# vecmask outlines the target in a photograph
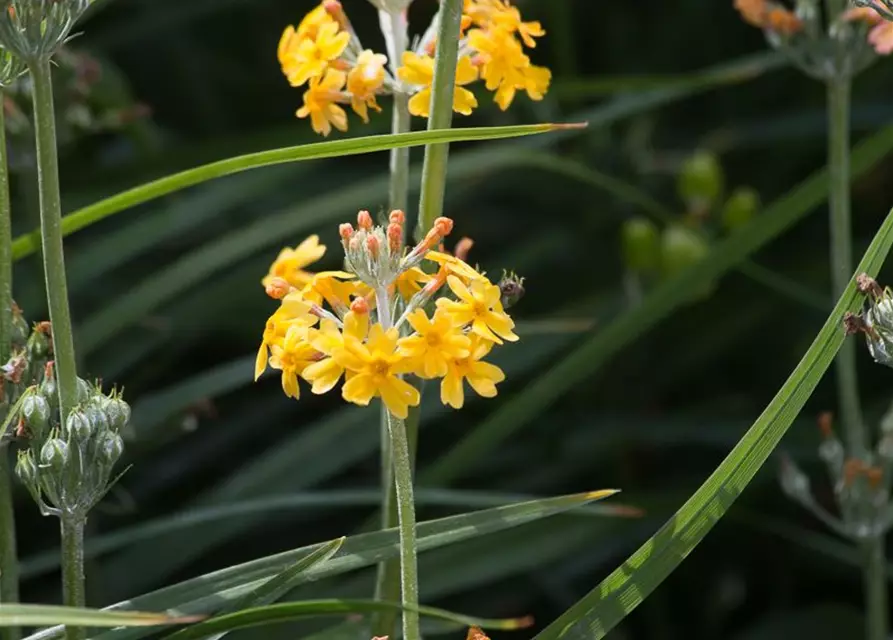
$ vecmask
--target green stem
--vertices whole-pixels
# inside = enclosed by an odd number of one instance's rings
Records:
[[[840,72],[827,82],[829,147],[828,151],[831,254],[833,295],[835,299],[845,290],[852,275],[853,268],[850,204],[850,103],[851,79]],[[869,445],[861,411],[856,364],[856,341],[845,341],[836,358],[838,395],[841,418],[849,455],[858,459],[867,460]],[[878,535],[864,543],[863,568],[866,608],[866,637],[870,640],[886,640],[888,631],[888,603],[884,535]],[[828,0],[826,7],[830,15],[835,15],[839,7],[836,0]]]
[[[410,147],[391,149],[390,156],[389,212],[398,209],[405,212],[408,206],[410,165]],[[408,106],[409,97],[406,93],[396,93],[393,100],[392,133],[397,134],[411,131],[411,117]]]
[[[440,20],[437,37],[437,43],[428,130],[447,129],[451,127],[453,111],[453,102],[459,43],[459,37],[463,5],[463,0],[442,0],[440,10]],[[419,237],[423,237],[443,211],[449,149],[449,144],[426,145],[422,176],[419,212]]]
[[[867,599],[867,615],[866,636],[867,640],[888,640],[888,613],[886,564],[884,542],[884,536],[880,535],[872,538],[864,543],[863,553],[864,573],[864,586]]]
[[[7,443],[2,443],[0,447],[0,603],[5,604],[18,602],[18,568],[12,483],[12,470],[9,463],[9,452]],[[0,640],[18,640],[21,636],[20,629],[16,627],[8,627],[0,629]]]
[[[84,528],[85,522],[82,516],[64,515],[60,519],[61,527],[63,590],[63,601],[66,606],[85,607],[84,546]],[[66,627],[66,636],[68,640],[83,640],[87,637],[86,629],[77,627]]]
[[[388,413],[388,419],[393,465],[399,526],[400,554],[400,580],[403,604],[417,609],[419,603],[417,565],[416,523],[413,490],[413,477],[409,446],[404,421]],[[405,610],[403,614],[403,640],[420,640],[419,614],[414,610]]]
[[[44,269],[50,319],[52,325],[53,347],[61,417],[63,423],[77,401],[77,384],[76,363],[72,327],[69,306],[63,248],[63,237],[61,223],[61,204],[55,118],[50,60],[42,59],[29,64],[33,85],[34,114],[41,216],[41,229]]]
[[[853,266],[849,184],[850,180],[849,155],[849,121],[850,79],[840,77],[828,81],[829,143],[828,153],[829,173],[829,201],[831,248],[832,294],[835,299],[843,293],[852,275]],[[850,455],[864,459],[868,445],[860,408],[856,367],[856,341],[846,341],[837,356],[837,383],[841,418]]]
[[[12,243],[11,210],[5,124],[4,95],[0,90],[0,364],[6,363],[11,354],[12,338]],[[11,469],[9,462],[8,446],[3,433],[0,433],[0,603],[18,603],[18,567]],[[17,640],[20,636],[20,628],[9,627],[0,630],[1,640]]]

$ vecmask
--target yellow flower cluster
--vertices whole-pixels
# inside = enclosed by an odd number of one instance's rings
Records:
[[[386,226],[375,226],[368,211],[358,214],[358,229],[349,224],[341,225],[340,234],[345,254],[345,271],[309,273],[304,268],[322,256],[325,249],[313,235],[295,248],[283,250],[262,282],[268,295],[280,301],[280,306],[267,321],[255,366],[255,380],[269,366],[280,371],[282,388],[288,397],[299,398],[299,377],[310,383],[313,394],[329,392],[343,377],[342,396],[346,401],[365,406],[378,396],[394,416],[405,419],[409,407],[419,405],[419,391],[402,378],[405,373],[428,379],[441,378],[440,396],[443,403],[458,409],[464,405],[464,381],[482,397],[494,397],[505,374],[497,367],[483,360],[494,346],[519,339],[513,331],[514,325],[501,302],[501,289],[459,257],[433,250],[452,230],[452,220],[440,217],[425,238],[410,250],[402,244],[404,216],[399,210],[391,213]],[[437,272],[429,275],[422,267],[427,261]]]
[[[306,15],[297,27],[288,26],[279,41],[278,58],[282,71],[293,88],[307,85],[297,117],[310,119],[313,130],[327,137],[333,127],[344,132],[348,127],[348,116],[342,105],[347,105],[367,123],[370,109],[380,111],[377,95],[400,93],[410,95],[409,110],[413,115],[428,117],[434,72],[435,30],[429,28],[412,50],[390,52],[391,65],[387,56],[364,48],[338,0],[326,0]],[[481,78],[489,91],[495,91],[495,101],[503,111],[508,108],[518,91],[525,91],[532,100],[541,100],[549,87],[552,75],[546,67],[533,66],[523,47],[533,48],[545,32],[539,22],[523,22],[519,11],[506,0],[465,0],[453,108],[455,112],[468,116],[478,104],[476,97],[465,86]],[[396,41],[392,34],[386,34],[388,42]]]

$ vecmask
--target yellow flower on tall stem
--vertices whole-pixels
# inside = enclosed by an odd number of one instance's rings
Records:
[[[335,352],[334,357],[351,375],[342,388],[342,395],[345,400],[363,406],[368,405],[374,397],[380,397],[390,412],[399,419],[405,419],[408,414],[408,406],[418,406],[420,398],[418,390],[399,376],[408,372],[408,363],[398,350],[399,333],[396,329],[384,330],[379,323],[370,328],[368,337],[365,343],[349,338],[345,338],[345,349]]]
[[[448,370],[441,383],[441,400],[443,404],[451,406],[456,409],[461,409],[464,404],[464,393],[463,382],[467,380],[472,389],[480,396],[489,398],[497,396],[496,385],[504,380],[505,376],[500,368],[492,364],[480,361],[491,351],[493,343],[476,336],[472,336],[469,353],[467,357],[454,360],[449,363]]]
[[[261,343],[256,358],[254,376],[255,381],[265,371],[272,347],[281,345],[289,329],[296,324],[306,328],[311,327],[317,322],[318,318],[310,314],[310,304],[302,303],[300,299],[291,294],[284,299],[275,313],[268,318],[264,330]]]
[[[434,75],[434,58],[408,51],[403,54],[402,61],[403,65],[397,71],[399,78],[404,82],[421,88],[409,101],[409,112],[417,116],[428,117],[431,97],[431,87]],[[468,56],[461,56],[458,61],[456,72],[453,111],[468,116],[477,105],[477,101],[473,93],[463,87],[478,79],[478,72]]]
[[[400,339],[400,352],[408,358],[416,374],[424,378],[444,377],[447,373],[449,362],[468,357],[471,341],[462,331],[461,325],[457,324],[452,317],[441,309],[437,310],[431,320],[422,309],[417,309],[406,318],[416,333]]]
[[[333,126],[340,131],[346,131],[348,127],[346,111],[337,103],[346,101],[348,97],[342,92],[346,79],[346,73],[329,68],[322,78],[315,78],[311,79],[309,88],[303,96],[304,104],[297,112],[297,116],[301,118],[310,117],[312,129],[326,137],[330,133]]]
[[[296,36],[289,37],[288,29],[283,35],[283,40],[289,40],[286,44],[280,43],[280,60],[283,72],[292,86],[297,87],[302,85],[312,78],[323,76],[331,63],[339,58],[345,52],[351,36],[346,32],[340,30],[340,26],[334,21],[321,25],[315,38],[308,38],[296,40]]]
[[[481,77],[485,82],[487,90],[496,91],[494,99],[502,110],[506,110],[512,102],[518,90],[526,90],[531,99],[540,100],[548,89],[551,79],[551,73],[547,68],[531,65],[529,57],[523,52],[521,44],[508,30],[500,28],[472,29],[468,36],[469,45],[477,51],[481,61]]]
[[[298,378],[309,365],[316,361],[318,353],[307,340],[308,334],[308,327],[295,324],[290,326],[281,344],[273,344],[271,348],[270,366],[281,371],[281,386],[287,396],[296,399],[300,397],[300,389],[298,383]]]
[[[459,300],[440,298],[436,305],[450,315],[458,325],[471,325],[471,331],[481,337],[501,345],[502,339],[513,342],[518,340],[518,336],[513,333],[514,323],[504,310],[500,300],[501,292],[498,286],[479,280],[472,281],[467,287],[458,277],[450,275],[447,279],[448,285]]]
[[[365,339],[369,328],[368,308],[364,308],[362,312],[350,310],[345,316],[342,331],[332,320],[325,320],[321,323],[320,328],[311,339],[311,343],[314,348],[326,357],[310,365],[304,370],[302,377],[312,384],[312,393],[317,394],[324,394],[333,388],[345,371],[340,359],[333,356],[345,349],[345,340],[352,340],[361,342]]]
[[[306,271],[305,267],[321,259],[326,251],[326,246],[319,243],[318,235],[311,235],[293,249],[288,247],[282,249],[276,259],[272,264],[268,273],[261,282],[265,288],[270,285],[274,278],[282,278],[291,286],[297,289],[305,287],[312,280],[312,274]]]

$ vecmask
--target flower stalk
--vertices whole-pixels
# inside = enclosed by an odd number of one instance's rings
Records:
[[[61,528],[62,550],[63,600],[66,606],[75,607],[85,607],[84,546],[84,536],[85,518],[78,514],[67,514],[60,518]],[[86,629],[78,627],[70,627],[65,628],[67,640],[83,640],[87,637]]]
[[[448,129],[452,125],[453,103],[458,59],[460,31],[463,9],[463,0],[443,0],[441,4],[435,61],[434,79],[432,85],[430,112],[427,130]],[[433,225],[435,219],[441,216],[443,210],[449,148],[449,144],[436,144],[426,146],[422,174],[418,237],[423,237]]]
[[[75,353],[64,258],[56,129],[50,59],[42,58],[28,63],[33,81],[34,114],[41,216],[41,232],[45,279],[52,332],[61,421],[64,425],[68,415],[77,402],[77,378]]]
[[[4,94],[0,90],[0,363],[6,363],[10,357],[13,338],[12,255],[11,204],[10,199],[7,150],[5,128],[5,110],[3,106]],[[0,432],[0,603],[18,603],[18,565],[12,485],[12,475],[9,462],[8,439]],[[18,627],[8,627],[0,631],[0,637],[4,640],[16,640],[21,636]]]

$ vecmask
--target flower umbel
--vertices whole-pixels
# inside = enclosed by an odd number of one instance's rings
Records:
[[[483,361],[495,345],[519,339],[513,332],[514,323],[502,304],[503,290],[457,256],[431,250],[452,232],[452,219],[439,218],[424,239],[412,248],[402,245],[404,216],[401,211],[392,211],[384,225],[375,225],[368,211],[360,211],[355,225],[341,224],[339,234],[345,253],[345,270],[310,274],[302,269],[325,252],[315,235],[294,248],[282,251],[264,280],[267,291],[280,305],[267,321],[256,363],[256,378],[269,366],[279,371],[284,394],[299,399],[301,378],[310,383],[312,392],[319,395],[334,389],[343,377],[342,396],[346,401],[364,406],[379,397],[394,417],[406,418],[409,407],[419,405],[419,391],[402,377],[408,373],[429,379],[441,378],[441,400],[447,405],[460,409],[465,401],[463,386],[465,381],[482,397],[494,397],[505,374],[495,366]],[[423,260],[438,267],[436,275],[427,274],[422,267]],[[456,249],[464,255],[471,245],[466,239]]]
[[[308,13],[297,26],[286,26],[276,52],[282,72],[292,87],[304,87],[303,106],[297,113],[300,118],[310,117],[313,130],[327,136],[333,127],[342,131],[348,128],[347,114],[340,105],[348,105],[365,122],[369,122],[369,110],[379,111],[378,96],[389,94],[403,94],[410,98],[410,112],[416,116],[428,117],[436,49],[436,19],[411,49],[387,51],[394,59],[389,61],[387,56],[364,47],[338,0],[325,0]],[[519,91],[525,92],[533,100],[541,100],[549,88],[552,73],[546,68],[533,65],[524,48],[536,48],[537,39],[546,34],[540,22],[523,20],[520,11],[507,0],[466,0],[464,7],[453,106],[455,112],[468,116],[477,106],[477,98],[466,86],[478,79],[484,80],[487,89],[496,93],[494,99],[503,111],[508,108]]]

